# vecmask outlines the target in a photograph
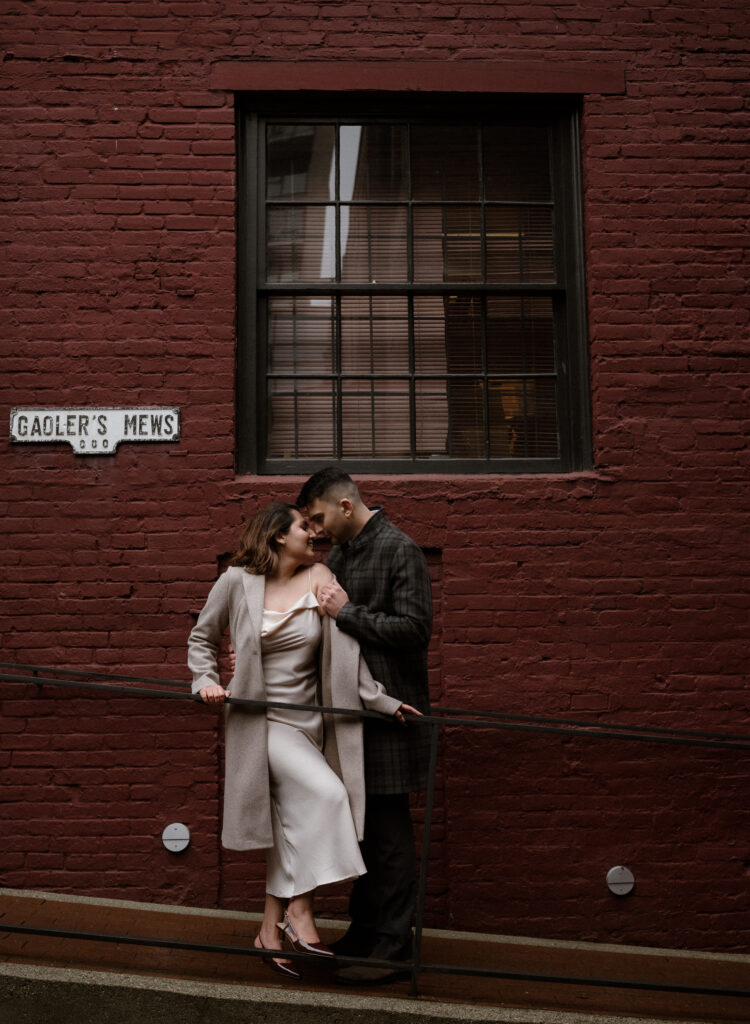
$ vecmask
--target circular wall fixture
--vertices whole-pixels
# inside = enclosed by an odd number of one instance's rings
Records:
[[[622,866],[617,866],[610,869],[606,877],[606,882],[608,887],[612,893],[618,896],[626,896],[633,890],[635,881],[633,873],[627,868]]]
[[[184,824],[178,823],[174,823],[167,826],[162,833],[162,841],[167,850],[171,852],[178,853],[183,851],[189,846],[190,840],[190,831]]]

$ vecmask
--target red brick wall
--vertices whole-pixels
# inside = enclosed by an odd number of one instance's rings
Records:
[[[338,61],[347,80],[361,63],[443,61],[447,73],[472,65],[502,70],[533,60],[568,73],[593,62],[624,68],[624,91],[584,97],[582,138],[594,472],[571,477],[366,478],[362,492],[436,555],[441,611],[432,674],[444,705],[746,733],[748,413],[748,11],[742,3],[616,1],[577,4],[339,3],[14,3],[4,8],[1,144],[3,356],[0,421],[21,405],[179,405],[183,414],[179,444],[123,446],[113,458],[75,457],[68,447],[0,445],[2,659],[186,680],[185,637],[247,510],[272,496],[295,496],[299,479],[237,478],[234,473],[235,257],[234,96],[210,85],[218,62]],[[429,923],[513,933],[747,950],[748,760],[743,753],[513,733],[452,731],[443,738],[440,803],[430,876]],[[258,908],[260,861],[219,852],[217,843],[220,739],[214,715],[187,703],[103,697],[1,684],[2,885],[151,900]],[[635,895],[619,901],[604,888],[606,870],[622,862],[637,874]],[[194,844],[181,857],[164,852],[160,831],[177,819],[191,826]]]

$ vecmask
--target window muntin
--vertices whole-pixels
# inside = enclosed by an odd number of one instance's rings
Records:
[[[376,121],[286,117],[259,119],[255,153],[260,184],[257,278],[258,373],[266,386],[258,398],[258,458],[248,460],[263,472],[306,470],[305,460],[345,460],[355,469],[487,471],[567,469],[587,456],[572,445],[568,348],[570,295],[578,282],[576,246],[560,230],[572,217],[560,207],[566,170],[557,166],[560,133],[551,117],[532,124],[484,121],[470,124],[381,118]]]

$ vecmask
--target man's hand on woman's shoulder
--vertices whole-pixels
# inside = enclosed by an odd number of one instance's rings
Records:
[[[335,619],[343,606],[348,603],[349,599],[347,592],[343,589],[334,576],[332,576],[331,580],[320,588],[316,596],[323,611]]]

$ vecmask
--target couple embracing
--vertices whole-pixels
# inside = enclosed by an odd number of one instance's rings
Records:
[[[300,978],[299,963],[278,956],[284,946],[323,958],[336,955],[395,961],[410,960],[416,888],[416,861],[408,794],[425,787],[429,754],[428,729],[406,726],[406,717],[429,712],[426,650],[432,627],[431,587],[424,557],[417,544],[390,523],[382,509],[367,508],[351,478],[337,467],[326,467],[307,480],[295,504],[275,503],[256,512],[247,523],[229,567],[214,586],[187,643],[194,690],[208,704],[223,704],[228,696],[273,701],[263,714],[234,703],[227,706],[223,846],[237,850],[266,848],[267,872],[264,917],[254,946],[269,951],[268,966],[288,978]],[[354,880],[349,906],[351,923],[345,935],[330,947],[321,942],[313,915],[316,889]],[[339,968],[335,979],[344,984],[370,984],[394,980],[404,972],[364,963]],[[227,625],[237,659],[229,691],[220,686],[217,651]],[[380,712],[381,718],[323,714],[305,708],[315,704]],[[333,546],[326,566],[313,562],[313,537],[328,537]]]

